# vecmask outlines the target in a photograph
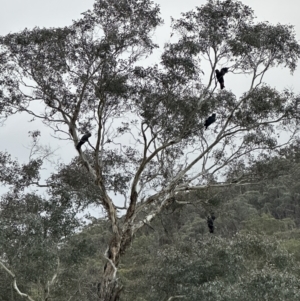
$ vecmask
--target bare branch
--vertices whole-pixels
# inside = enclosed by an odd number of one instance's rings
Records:
[[[176,139],[178,140],[173,140],[159,147],[148,157],[144,157],[135,175],[131,188],[131,194],[129,207],[126,214],[126,221],[128,221],[133,215],[135,211],[137,198],[137,194],[136,187],[139,180],[140,176],[148,163],[161,151],[168,147],[177,143],[182,139]]]

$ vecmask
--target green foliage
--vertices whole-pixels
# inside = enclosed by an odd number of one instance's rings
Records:
[[[8,153],[4,152],[0,152],[0,161],[1,171],[0,180],[3,185],[7,185],[13,187],[15,192],[24,190],[27,187],[36,182],[40,179],[40,169],[43,163],[41,159],[31,159],[28,164],[24,164],[20,165],[16,160],[11,159],[11,157]]]
[[[61,246],[59,253],[61,264],[61,268],[56,285],[53,289],[51,296],[56,300],[62,301],[71,298],[77,301],[86,300],[88,301],[97,299],[97,293],[101,280],[99,276],[103,270],[103,267],[106,262],[102,254],[103,254],[106,248],[109,237],[111,233],[108,229],[108,223],[104,219],[90,224],[84,228],[81,232],[74,235],[65,240]]]
[[[197,241],[191,240],[187,243],[185,242],[152,250],[153,265],[146,264],[143,277],[147,279],[147,287],[140,291],[134,290],[140,296],[144,296],[148,300],[166,299],[176,295],[183,295],[189,300],[239,300],[237,299],[254,300],[262,299],[266,296],[273,298],[279,297],[279,300],[294,300],[294,296],[300,293],[297,276],[299,272],[299,266],[294,263],[293,259],[286,251],[281,248],[279,243],[272,239],[262,236],[238,235],[230,239],[215,238],[209,239],[206,236]],[[135,269],[127,271],[127,277],[135,274]],[[123,300],[130,300],[131,294],[127,292]],[[139,256],[134,258],[138,260]]]
[[[294,255],[295,259],[299,262],[300,262],[300,245],[299,232],[298,235],[298,239],[286,239],[286,240],[282,242],[282,244],[290,253]],[[285,234],[284,232],[285,238],[291,233],[286,232]]]
[[[204,52],[211,47],[215,49],[220,47],[224,41],[234,39],[236,31],[246,23],[252,21],[253,17],[253,13],[252,9],[238,1],[220,1],[210,0],[206,4],[196,8],[197,10],[182,14],[183,18],[174,22],[174,28],[182,32],[188,36],[195,37],[197,40],[200,50]],[[226,55],[230,55],[228,52]]]
[[[244,230],[242,231],[253,233],[270,235],[274,234],[278,232],[283,232],[288,230],[292,230],[295,226],[295,225],[294,221],[289,218],[278,220],[269,215],[264,214],[260,217],[257,217],[253,219],[249,220],[244,223]]]
[[[266,67],[283,64],[293,72],[296,67],[296,63],[300,53],[300,49],[295,37],[293,26],[289,25],[283,25],[279,24],[275,26],[268,23],[267,21],[263,23],[254,24],[244,24],[234,40],[230,41],[231,50],[234,55],[244,56],[243,64],[243,68],[247,69],[251,69],[255,66],[262,64]],[[254,56],[256,59],[252,60]]]
[[[46,289],[47,284],[58,271],[60,265],[59,260],[59,243],[74,232],[79,225],[78,221],[75,217],[75,213],[71,205],[66,198],[54,198],[46,200],[35,194],[22,194],[8,193],[2,199],[0,205],[0,258],[9,269],[18,276],[18,284],[22,287],[30,288],[42,295]]]

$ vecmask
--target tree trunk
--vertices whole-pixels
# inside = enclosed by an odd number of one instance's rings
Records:
[[[122,289],[123,288],[119,286],[117,278],[112,280],[111,281],[109,277],[103,278],[101,285],[98,292],[99,300],[104,301],[116,301],[120,300],[120,294]]]
[[[117,270],[120,260],[121,256],[124,255],[127,248],[132,240],[132,229],[129,224],[125,224],[122,232],[116,233],[114,235],[105,254],[107,261],[104,267],[103,275],[102,280],[98,287],[98,292],[99,300],[104,301],[116,301],[120,299],[120,294],[123,287],[119,285],[117,275]],[[120,236],[119,233],[123,233]]]
[[[132,240],[132,226],[130,222],[132,217],[133,217],[137,200],[137,193],[133,188],[131,195],[131,201],[125,217],[125,221],[122,230],[116,222],[116,212],[114,206],[109,206],[113,204],[109,198],[107,200],[107,207],[110,217],[113,222],[113,237],[105,254],[105,258],[108,260],[104,267],[103,275],[102,280],[98,288],[98,296],[101,301],[116,301],[120,299],[120,295],[122,288],[118,285],[117,270],[121,256],[124,255],[127,248]]]

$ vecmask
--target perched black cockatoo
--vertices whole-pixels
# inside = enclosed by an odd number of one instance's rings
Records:
[[[207,223],[209,230],[210,233],[214,233],[214,223],[215,217],[213,212],[210,217],[209,215],[207,218]]]
[[[217,79],[220,84],[220,88],[222,89],[225,88],[224,83],[224,75],[228,72],[228,68],[222,68],[220,72],[218,69],[215,70]]]
[[[88,141],[89,137],[91,137],[91,133],[89,132],[88,132],[84,135],[83,135],[81,139],[78,143],[76,147],[78,151],[79,151],[79,150],[84,143]]]
[[[207,118],[204,124],[205,128],[206,129],[207,129],[209,125],[210,125],[216,121],[216,115],[214,112],[212,115]]]

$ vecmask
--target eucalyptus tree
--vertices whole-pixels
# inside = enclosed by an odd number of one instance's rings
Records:
[[[0,269],[6,271],[16,292],[14,293],[9,292],[9,296],[15,296],[19,295],[23,297],[30,296],[29,300],[48,300],[53,293],[53,289],[57,283],[57,278],[62,269],[60,257],[61,244],[70,236],[75,232],[79,225],[79,221],[75,218],[76,212],[68,200],[68,196],[59,196],[46,199],[34,193],[28,193],[24,194],[16,193],[9,193],[1,199],[0,210],[0,240],[1,244],[0,249]],[[1,297],[5,298],[4,292]]]
[[[1,197],[0,206],[0,267],[1,273],[6,273],[2,280],[7,284],[7,293],[1,288],[1,297],[5,300],[19,300],[18,294],[30,300],[47,300],[52,293],[58,276],[62,269],[61,258],[61,246],[79,227],[79,221],[76,208],[70,200],[72,195],[66,191],[56,191],[51,194],[41,196],[35,191],[30,191],[26,188],[39,181],[42,160],[33,159],[27,164],[21,165],[8,154],[0,152],[0,162],[1,170],[0,183],[8,189]],[[16,292],[11,291],[12,287]]]
[[[174,42],[165,44],[160,63],[147,66],[146,58],[158,47],[151,39],[154,30],[163,23],[159,15],[159,6],[148,0],[96,0],[93,10],[84,13],[82,18],[63,28],[35,28],[1,37],[1,56],[3,61],[1,76],[2,93],[1,101],[9,104],[10,109],[28,113],[53,129],[58,138],[67,138],[74,142],[74,151],[81,136],[87,132],[92,132],[89,144],[78,150],[78,168],[86,177],[96,195],[94,202],[101,205],[111,224],[112,236],[104,256],[107,261],[103,274],[99,276],[99,300],[118,300],[122,288],[118,282],[118,267],[121,258],[132,241],[134,234],[163,210],[176,200],[176,194],[205,190],[211,186],[222,186],[222,174],[230,169],[236,170],[236,185],[245,185],[241,168],[251,161],[256,154],[269,153],[279,148],[278,135],[283,130],[288,136],[288,144],[297,132],[296,105],[295,96],[289,91],[280,92],[263,83],[264,76],[271,67],[279,65],[295,70],[300,51],[292,26],[255,23],[253,10],[240,2],[230,0],[222,1],[212,0],[172,22]],[[229,67],[226,83],[239,73],[250,74],[249,88],[242,96],[237,96],[227,88],[219,92],[214,72],[220,66]],[[217,120],[206,132],[203,127],[204,120],[212,113],[216,113]],[[124,215],[121,220],[118,215],[118,209],[123,209]],[[209,69],[202,64],[205,58],[209,63]]]

